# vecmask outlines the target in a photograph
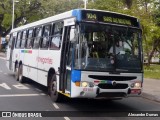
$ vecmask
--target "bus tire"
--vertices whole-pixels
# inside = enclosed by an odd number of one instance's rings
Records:
[[[50,96],[53,102],[62,102],[63,100],[63,95],[58,92],[57,91],[57,84],[56,75],[54,75],[56,74],[52,75],[51,79],[49,84],[51,84],[47,87],[49,87],[49,90]]]
[[[22,63],[19,67],[18,72],[18,78],[20,83],[23,83],[25,78],[24,79],[23,72],[23,68]]]
[[[18,64],[16,64],[15,67],[15,78],[18,82],[19,79],[18,70]]]

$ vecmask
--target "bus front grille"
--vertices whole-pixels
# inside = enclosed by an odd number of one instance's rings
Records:
[[[128,88],[128,84],[119,84],[117,83],[116,85],[108,84],[98,84],[98,87],[102,89],[124,89]]]

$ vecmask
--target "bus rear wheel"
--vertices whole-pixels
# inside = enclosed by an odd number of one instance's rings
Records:
[[[21,64],[18,69],[18,79],[20,83],[23,83],[25,78],[24,79],[23,72],[23,66]]]
[[[15,78],[18,82],[19,79],[18,70],[18,65],[16,63],[15,68],[15,74],[14,72],[15,76]]]
[[[63,95],[58,92],[57,89],[57,84],[56,75],[54,75],[56,74],[52,75],[50,82],[48,88],[49,86],[49,90],[50,96],[53,102],[62,102],[63,100]]]

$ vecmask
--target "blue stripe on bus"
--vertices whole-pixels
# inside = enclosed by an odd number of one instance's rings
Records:
[[[72,82],[81,81],[81,71],[77,70],[72,70],[71,74],[71,78]]]
[[[72,16],[75,16],[77,21],[81,21],[82,19],[81,10],[77,9],[76,9],[72,11]]]

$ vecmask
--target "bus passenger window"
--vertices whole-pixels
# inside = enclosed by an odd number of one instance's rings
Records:
[[[28,33],[28,38],[26,46],[26,48],[29,48],[29,50],[32,46],[33,34],[33,29],[30,29]]]
[[[53,38],[52,36],[51,47],[51,48],[55,49],[59,49],[60,47],[60,36],[54,36]]]
[[[24,48],[25,47],[25,43],[27,36],[27,31],[25,31],[27,30],[23,31],[21,43],[21,48]]]
[[[62,34],[63,30],[63,23],[61,22],[57,23],[56,23],[53,28],[53,32],[50,46],[51,49],[60,49],[61,45]]]
[[[43,36],[41,48],[48,48],[49,44],[50,34],[50,30],[51,26],[49,25],[45,26],[44,29]]]
[[[37,29],[36,27],[36,30],[34,42],[33,48],[39,48],[39,44],[41,37],[42,31],[42,27],[38,27]]]
[[[16,43],[16,48],[19,48],[20,46],[21,35],[21,31],[20,33],[19,31]]]

